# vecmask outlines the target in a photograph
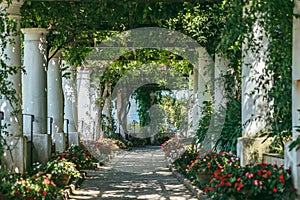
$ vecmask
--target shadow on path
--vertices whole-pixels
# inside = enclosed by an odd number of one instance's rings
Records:
[[[107,163],[107,165],[101,169],[88,171],[88,177],[83,183],[80,189],[75,191],[75,193],[70,199],[102,199],[106,200],[121,199],[150,199],[169,200],[176,199],[180,200],[191,199],[196,199],[189,190],[187,190],[183,184],[179,183],[166,166],[166,164],[163,152],[157,147],[148,147],[144,148],[135,148],[131,151],[122,153]]]

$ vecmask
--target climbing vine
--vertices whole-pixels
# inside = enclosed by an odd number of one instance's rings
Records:
[[[279,142],[285,137],[289,137],[291,133],[291,88],[292,32],[293,0],[280,1],[274,0],[247,0],[243,1],[237,0],[207,1],[194,3],[190,2],[141,2],[129,1],[125,2],[97,1],[86,2],[82,1],[62,1],[58,2],[44,1],[33,1],[27,0],[22,8],[22,27],[40,27],[49,29],[48,42],[48,51],[61,48],[66,50],[65,56],[67,60],[76,65],[80,65],[88,53],[87,47],[94,47],[113,34],[134,28],[145,26],[160,26],[180,31],[198,41],[209,53],[213,58],[216,53],[220,53],[230,61],[228,69],[224,75],[227,101],[226,123],[219,142],[220,146],[232,149],[236,142],[236,138],[240,136],[240,131],[233,134],[234,138],[230,136],[230,130],[242,130],[241,117],[239,113],[241,101],[241,85],[242,45],[247,40],[246,50],[252,50],[257,57],[256,51],[263,47],[263,38],[255,38],[253,32],[253,26],[257,24],[263,28],[268,39],[267,53],[265,61],[267,65],[266,73],[272,80],[260,76],[261,84],[266,88],[272,88],[265,94],[269,104],[273,106],[273,111],[269,113],[269,136],[274,136],[280,138]],[[147,59],[170,60],[167,56],[160,56],[166,53],[161,52],[157,53],[146,50],[130,56],[142,55],[139,61],[128,61],[124,65],[124,57],[118,61],[118,76],[122,75],[122,67],[145,63]],[[108,72],[101,78],[113,76],[117,74]],[[184,67],[185,75],[191,68]],[[224,145],[230,138],[231,144]],[[187,65],[175,65],[180,68]]]

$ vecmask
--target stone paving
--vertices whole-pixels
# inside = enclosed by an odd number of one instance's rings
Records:
[[[110,161],[101,169],[88,171],[87,177],[79,189],[74,192],[70,199],[75,200],[85,199],[106,200],[148,199],[155,200],[197,200],[188,189],[175,178],[166,166],[166,164],[163,152],[157,147],[147,147],[145,148],[136,148],[131,151],[127,151],[117,156]]]

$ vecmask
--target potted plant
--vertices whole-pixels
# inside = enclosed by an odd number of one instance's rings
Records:
[[[53,157],[55,159],[61,159],[63,158],[72,163],[76,164],[76,168],[77,170],[88,169],[94,169],[95,167],[94,163],[100,162],[87,150],[87,148],[82,144],[78,145],[73,145],[70,147],[69,147],[67,151],[63,152],[58,154]]]
[[[234,154],[226,152],[219,152],[211,151],[207,153],[200,155],[199,158],[194,161],[191,165],[189,170],[191,170],[196,176],[199,182],[203,184],[207,184],[210,180],[212,176],[214,173],[222,171],[228,166],[234,165],[235,166],[239,165],[239,159]]]
[[[195,145],[191,145],[187,146],[185,151],[181,154],[179,158],[176,159],[173,163],[176,168],[178,168],[181,172],[185,173],[186,171],[195,160],[199,158],[199,153]]]
[[[59,159],[58,157],[57,159],[51,160],[45,165],[45,170],[44,168],[45,173],[50,174],[51,174],[51,178],[55,183],[58,187],[62,187],[66,186],[69,182],[70,178],[81,178],[80,172],[76,169],[76,164],[73,163],[68,161],[64,158]]]
[[[56,187],[55,183],[51,181],[47,175],[42,172],[40,172],[32,176],[30,176],[27,174],[16,173],[9,176],[8,182],[11,186],[9,193],[9,199],[14,199],[31,200],[35,199],[48,200],[56,199],[56,197],[61,196],[60,191],[58,187]]]

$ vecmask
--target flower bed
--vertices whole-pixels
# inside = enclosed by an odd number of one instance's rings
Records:
[[[57,154],[52,157],[55,159],[65,159],[65,160],[73,163],[76,164],[76,168],[79,170],[88,169],[92,169],[94,168],[94,164],[92,163],[98,162],[98,161],[83,144],[79,144],[78,146],[76,145],[72,145],[67,151]]]
[[[204,191],[211,197],[214,199],[227,199],[229,198],[240,199],[294,199],[296,195],[296,191],[292,184],[291,174],[290,170],[285,170],[282,166],[278,167],[279,166],[268,164],[262,163],[257,165],[252,166],[238,167],[234,166],[226,168],[225,170],[219,173],[215,173],[211,181],[206,187]]]
[[[268,199],[272,200],[281,199],[295,199],[296,191],[292,184],[291,171],[283,169],[283,166],[277,167],[279,166],[262,163],[258,165],[249,165],[244,167],[240,166],[239,160],[234,154],[226,152],[215,152],[213,151],[205,153],[201,152],[201,150],[193,149],[193,152],[187,148],[183,151],[184,147],[180,144],[179,138],[175,138],[170,141],[165,142],[162,146],[162,150],[165,152],[167,160],[171,162],[173,167],[175,168],[187,178],[195,185],[204,191],[204,192],[209,198],[218,200],[221,199]],[[207,183],[203,183],[195,178],[197,174],[210,174]],[[176,153],[176,157],[172,155]]]
[[[55,199],[60,196],[62,196],[65,186],[75,178],[81,178],[81,174],[79,170],[86,169],[94,167],[89,163],[92,161],[96,161],[87,150],[82,145],[70,147],[68,151],[56,155],[44,165],[38,163],[34,163],[33,167],[28,172],[23,174],[19,173],[10,174],[0,171],[0,178],[1,182],[0,187],[0,194],[5,195],[0,197],[4,200],[8,196],[8,199],[26,199],[47,200],[51,200]],[[63,178],[67,178],[63,184]],[[62,176],[60,175],[65,174]]]

